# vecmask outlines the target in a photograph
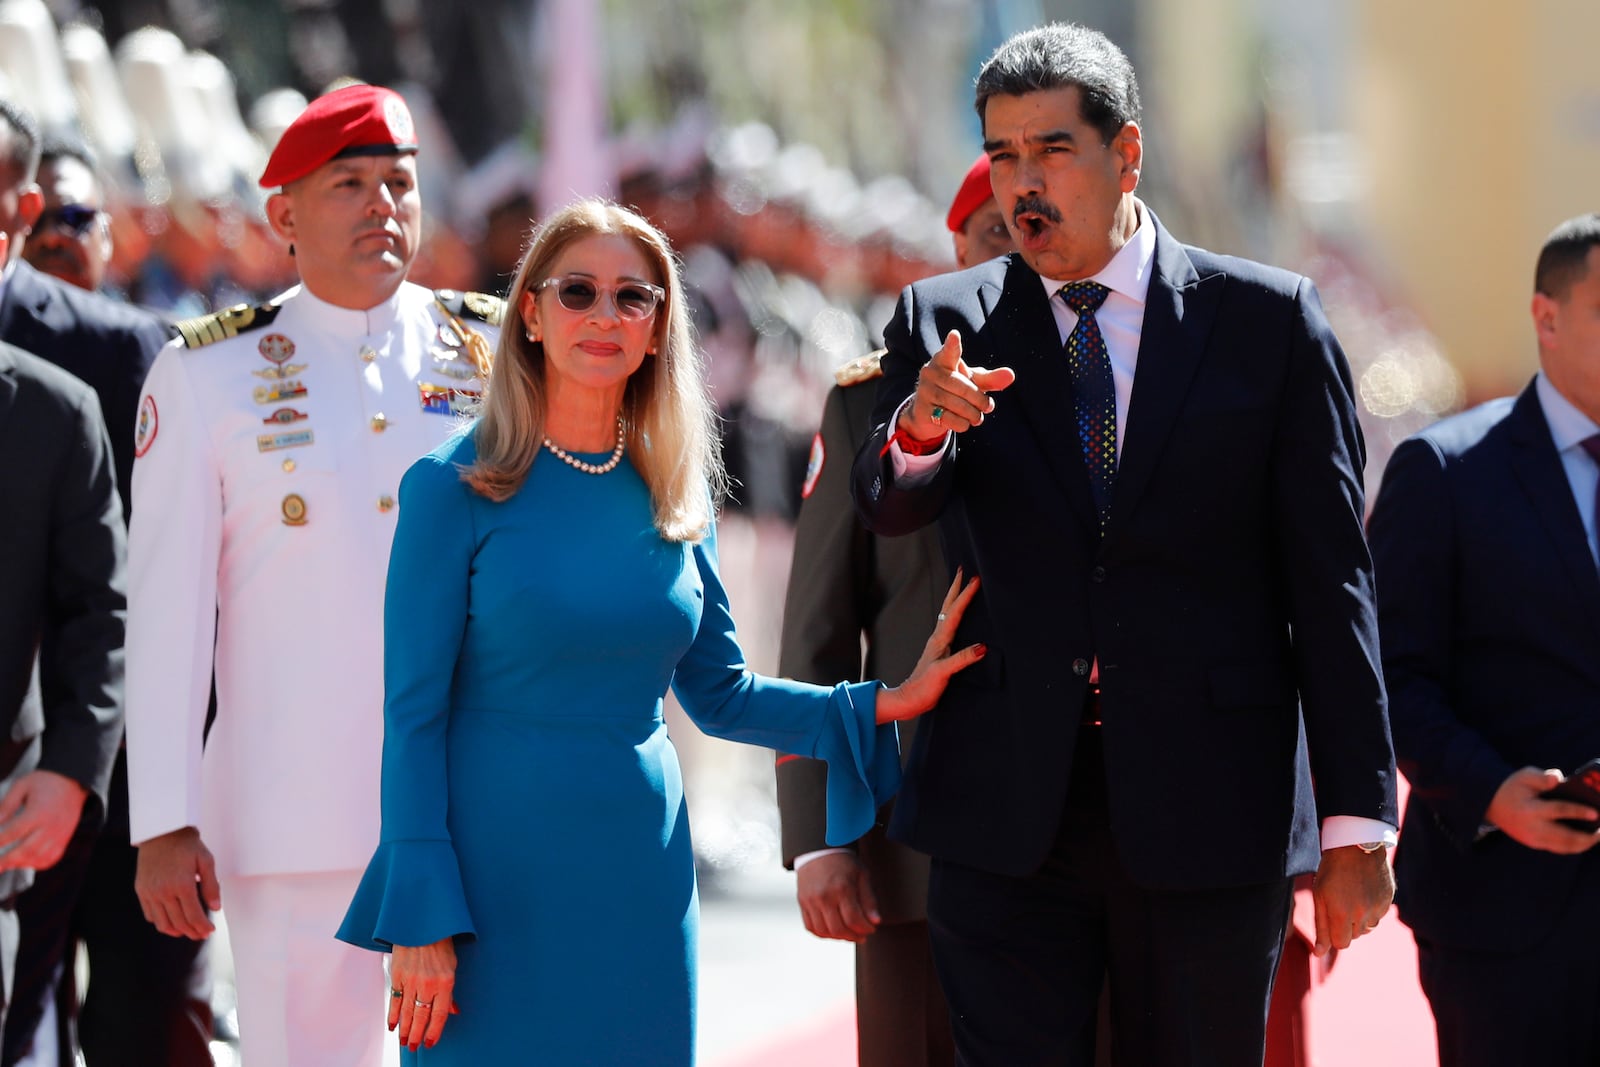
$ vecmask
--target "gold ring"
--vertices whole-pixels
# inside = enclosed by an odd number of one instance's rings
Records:
[[[391,997],[394,999],[401,999],[404,995],[403,990],[399,989],[391,989]]]
[[[940,422],[945,411],[945,409],[941,406],[937,406],[932,407],[931,416],[932,421],[936,422]]]

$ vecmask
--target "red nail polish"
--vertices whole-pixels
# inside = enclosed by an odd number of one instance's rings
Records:
[[[987,654],[987,645],[983,643],[977,643],[976,648],[977,654],[981,657]]]

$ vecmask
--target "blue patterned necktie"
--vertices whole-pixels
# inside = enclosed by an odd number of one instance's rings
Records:
[[[1065,348],[1070,376],[1074,389],[1074,410],[1077,430],[1089,475],[1102,535],[1107,524],[1116,469],[1116,402],[1114,380],[1107,348],[1094,313],[1110,294],[1108,288],[1096,282],[1079,281],[1066,284],[1060,291],[1064,300],[1078,315],[1078,322],[1067,339]]]

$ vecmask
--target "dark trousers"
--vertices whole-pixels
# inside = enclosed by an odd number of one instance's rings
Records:
[[[119,753],[108,792],[109,811],[103,832],[80,825],[60,863],[38,874],[34,885],[19,897],[18,910],[22,931],[14,1009],[4,1026],[3,1067],[10,1067],[29,1052],[48,997],[56,996],[62,1062],[71,1063],[76,1017],[76,1038],[90,1067],[211,1067],[211,980],[202,942],[164,936],[145,920],[134,891],[137,851],[129,842],[125,756]],[[90,986],[79,1010],[73,963],[76,943],[81,939],[89,952]]]
[[[1600,919],[1600,866],[1591,853],[1554,929],[1542,943],[1519,953],[1488,952],[1442,945],[1417,934],[1420,982],[1435,1017],[1440,1067],[1597,1067],[1600,1063]]]
[[[884,924],[856,948],[856,984],[859,1067],[953,1067],[955,1056],[948,1009],[933,964],[926,922]]]
[[[1262,1062],[1269,1000],[1289,913],[1291,881],[1202,892],[1154,892],[1133,884],[1119,861],[1108,825],[1103,757],[1097,728],[1084,727],[1079,739],[1067,803],[1053,850],[1038,873],[1019,879],[934,860],[928,908],[935,961],[950,1004],[959,1064],[965,1067],[1087,1067],[1094,1062],[1097,1008],[1103,982],[1109,974],[1114,1058],[1119,1067],[1241,1067]]]

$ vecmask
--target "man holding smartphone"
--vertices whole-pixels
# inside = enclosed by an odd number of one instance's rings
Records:
[[[1600,1059],[1594,1008],[1600,1001],[1600,912],[1593,904],[1600,892],[1600,813],[1594,805],[1545,796],[1600,749],[1600,547],[1596,534],[1597,486],[1600,482],[1600,213],[1567,220],[1549,236],[1538,258],[1531,308],[1542,369],[1519,397],[1496,400],[1440,423],[1399,446],[1388,464],[1369,528],[1377,576],[1381,641],[1396,753],[1412,789],[1396,859],[1400,915],[1417,936],[1421,983],[1436,1015],[1441,1067],[1526,1063],[1585,1064]]]

